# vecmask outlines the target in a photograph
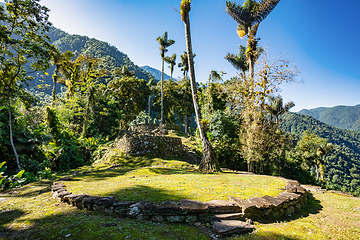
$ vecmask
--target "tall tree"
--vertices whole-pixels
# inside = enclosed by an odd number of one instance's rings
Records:
[[[242,99],[244,106],[242,110],[242,129],[243,135],[242,139],[244,155],[248,162],[248,171],[254,172],[254,162],[265,160],[261,151],[265,139],[262,137],[262,133],[266,128],[266,123],[262,109],[262,105],[264,102],[264,96],[257,93],[259,92],[256,88],[261,85],[262,82],[267,82],[266,77],[261,79],[260,84],[256,82],[254,74],[255,70],[254,64],[263,51],[261,47],[258,47],[259,38],[256,38],[257,31],[260,23],[267,17],[280,1],[281,0],[263,0],[259,2],[255,0],[246,0],[242,6],[230,1],[226,1],[226,11],[238,24],[237,32],[240,38],[247,36],[247,47],[245,52],[249,73],[250,76],[243,79],[242,87],[245,91]],[[242,51],[241,46],[239,51]],[[265,88],[263,92],[267,91]]]
[[[20,82],[24,82],[30,79],[28,73],[36,71],[45,71],[49,66],[50,55],[48,50],[50,49],[49,38],[46,34],[51,24],[48,20],[48,15],[49,9],[39,4],[40,0],[29,0],[25,1],[15,0],[5,0],[6,7],[0,6],[0,87],[2,88],[0,91],[5,93],[8,101],[9,119],[9,128],[10,142],[13,149],[17,165],[20,171],[21,167],[15,146],[13,141],[12,124],[11,99],[14,96],[16,89],[20,88]],[[30,65],[30,69],[24,67]]]
[[[167,56],[166,58],[165,56],[165,61],[169,64],[170,64],[171,80],[173,80],[173,76],[172,78],[173,75],[174,67],[176,64],[176,54],[173,54],[171,57]]]
[[[162,66],[161,85],[161,119],[160,121],[162,125],[163,123],[163,87],[164,73],[164,69],[165,53],[168,51],[167,48],[175,43],[175,41],[171,39],[168,39],[168,34],[169,33],[165,32],[162,37],[160,36],[156,39],[160,45],[159,49],[161,50],[160,54],[162,61]]]
[[[51,62],[55,67],[54,73],[52,77],[53,79],[52,99],[52,107],[56,106],[55,105],[56,97],[56,84],[58,80],[59,76],[59,72],[62,65],[62,55],[60,51],[53,45],[51,45],[50,53],[51,55]]]
[[[211,87],[212,82],[216,82],[221,81],[224,74],[227,74],[222,71],[218,72],[214,70],[212,70],[209,75],[207,90],[207,112],[211,114],[214,109],[213,108],[213,101],[211,93]]]
[[[281,0],[262,0],[260,3],[255,0],[246,0],[244,4],[241,6],[237,4],[230,1],[226,1],[226,12],[238,23],[238,27],[237,31],[240,38],[248,35],[246,54],[248,61],[250,76],[252,79],[254,76],[254,66],[258,53],[258,47],[257,45],[260,38],[256,38],[257,31],[260,23],[267,17],[280,1]]]
[[[191,38],[190,23],[189,13],[191,9],[191,0],[182,0],[181,3],[180,9],[182,21],[185,23],[185,34],[188,57],[188,60],[190,76],[190,80],[192,93],[194,108],[196,116],[196,120],[202,144],[203,152],[203,157],[201,161],[199,166],[199,170],[203,172],[216,172],[220,171],[220,169],[216,154],[210,143],[201,123],[201,113],[199,107],[197,95],[197,90],[195,78],[195,74],[193,58]]]
[[[241,71],[244,78],[246,78],[246,73],[249,69],[248,60],[246,56],[246,47],[245,47],[242,45],[240,45],[239,48],[239,52],[237,55],[228,53],[224,58],[237,70]]]
[[[284,105],[283,100],[281,96],[273,97],[275,96],[270,96],[269,98],[270,102],[267,104],[265,104],[265,110],[269,113],[271,122],[274,118],[275,120],[275,124],[278,125],[279,125],[280,121],[279,122],[279,117],[287,112],[293,107],[295,106],[295,103],[291,101],[285,104]]]
[[[321,174],[321,179],[323,181],[324,170],[324,166],[326,159],[327,154],[333,149],[333,144],[329,143],[327,139],[318,136],[308,131],[304,131],[302,137],[297,144],[297,149],[301,152],[306,164],[310,166],[315,166],[317,181],[321,180],[320,179],[319,175]]]
[[[138,114],[146,108],[147,103],[147,99],[149,95],[149,87],[145,80],[132,77],[124,77],[119,79],[117,78],[109,82],[107,86],[107,90],[114,100],[118,102],[125,115],[120,123],[120,131],[123,130],[127,127],[128,123],[135,119]]]

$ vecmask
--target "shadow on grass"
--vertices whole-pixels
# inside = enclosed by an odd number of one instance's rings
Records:
[[[155,239],[198,239],[202,240],[209,239],[209,237],[196,228],[188,225],[178,224],[168,224],[148,222],[122,218],[85,210],[79,210],[64,203],[57,204],[47,193],[40,196],[41,201],[35,202],[31,202],[31,198],[21,198],[24,200],[20,204],[21,208],[27,209],[31,206],[31,210],[16,209],[0,213],[0,239]],[[152,195],[156,195],[163,199],[179,198],[182,196],[173,196],[172,192],[163,191],[158,189],[140,186],[137,186],[133,189],[121,193],[126,194],[143,192]],[[44,216],[43,209],[49,209],[46,211],[54,211],[53,215]]]
[[[20,190],[15,188],[8,191],[8,193],[12,195],[13,196],[24,198],[29,197],[35,197],[43,193],[49,192],[51,191],[51,187],[52,182],[48,180],[43,180],[45,181],[41,181],[33,183],[30,185],[26,185],[22,187],[21,188],[21,192]],[[36,186],[36,189],[34,189],[34,186]]]
[[[199,172],[195,172],[195,171],[189,169],[175,168],[148,168],[150,172],[157,174],[165,175],[180,174],[199,174]]]
[[[286,217],[280,218],[275,220],[271,219],[258,220],[258,222],[266,224],[267,223],[275,223],[280,221],[284,221],[287,222],[302,218],[307,217],[311,214],[318,214],[323,208],[322,204],[321,206],[321,201],[314,198],[314,197],[311,193],[307,193],[309,194],[308,197],[306,204],[302,207],[301,211],[297,212],[294,213]]]
[[[137,202],[141,201],[154,202],[160,203],[164,201],[177,201],[181,199],[185,199],[187,197],[184,195],[178,194],[176,190],[172,191],[155,188],[147,186],[139,185],[135,185],[135,186],[127,188],[123,188],[113,192],[109,193],[108,192],[109,196],[113,196],[119,200],[122,201],[132,201]]]

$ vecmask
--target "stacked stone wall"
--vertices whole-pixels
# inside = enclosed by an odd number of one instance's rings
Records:
[[[210,222],[214,224],[214,231],[228,221],[234,224],[234,220],[244,220],[248,219],[255,220],[268,219],[275,220],[290,215],[299,210],[305,205],[308,195],[308,191],[302,187],[297,181],[288,180],[283,192],[274,197],[269,196],[255,197],[246,200],[236,197],[229,197],[229,201],[221,200],[213,200],[205,203],[197,201],[184,199],[177,202],[171,201],[166,201],[158,204],[145,201],[135,202],[120,200],[113,197],[95,197],[84,194],[73,194],[67,191],[66,187],[62,181],[54,182],[51,188],[53,197],[80,209],[85,209],[122,217],[126,217],[157,222],[180,223],[205,222]],[[245,224],[248,230],[253,229],[252,224]],[[223,230],[218,230],[219,233]]]

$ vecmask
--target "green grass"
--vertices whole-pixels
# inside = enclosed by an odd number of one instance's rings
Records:
[[[308,203],[301,213],[294,214],[291,218],[281,221],[267,224],[256,222],[256,231],[249,235],[231,238],[232,240],[249,239],[254,239],[258,240],[262,239],[307,240],[321,240],[325,239],[338,240],[356,240],[360,239],[360,211],[353,209],[360,206],[360,199],[353,198],[330,193],[313,193],[313,199],[308,200]]]
[[[116,169],[110,170],[108,165],[97,165],[91,168],[87,167],[78,169],[79,175],[72,177],[72,181],[66,182],[69,191],[75,194],[85,193],[92,196],[113,196],[121,200],[138,201],[145,200],[153,202],[161,202],[166,200],[177,201],[181,199],[187,199],[196,200],[204,202],[217,199],[226,200],[231,196],[246,199],[257,196],[258,197],[266,195],[274,196],[278,195],[286,184],[284,180],[275,177],[245,174],[237,174],[228,172],[213,174],[201,174],[191,165],[183,161],[171,160],[165,160],[149,156],[145,157],[130,157],[126,158],[118,156],[115,161],[111,162],[122,166]],[[80,174],[83,172],[89,172],[86,174]]]
[[[101,165],[87,166],[77,169],[78,175],[72,175],[72,171],[57,177],[70,176],[71,180],[64,182],[73,193],[84,193],[95,196],[114,196],[119,199],[135,201],[144,200],[159,202],[166,200],[177,200],[185,198],[204,202],[215,199],[222,199],[227,200],[229,195],[246,199],[255,196],[270,195],[275,196],[284,185],[285,181],[275,177],[246,174],[236,174],[229,172],[214,174],[200,174],[192,165],[172,159],[165,160],[148,156],[133,158],[117,157],[115,163],[123,166],[113,169],[109,169],[109,165]],[[5,194],[0,194],[0,239],[210,239],[202,230],[191,225],[177,224],[162,224],[138,221],[130,219],[123,219],[94,212],[74,208],[50,198],[50,191],[51,181],[43,181],[28,185]],[[360,212],[354,209],[360,207],[360,200],[330,193],[314,193],[314,199],[310,199],[305,209],[301,212],[281,221],[273,222],[255,222],[256,231],[248,235],[229,238],[234,240],[243,239],[326,239],[359,239],[360,233]],[[116,223],[116,226],[105,227],[110,223]]]

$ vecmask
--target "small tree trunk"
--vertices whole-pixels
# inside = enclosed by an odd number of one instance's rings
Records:
[[[9,125],[10,137],[10,141],[16,160],[17,165],[19,172],[21,169],[21,168],[18,156],[13,140],[12,122],[11,105],[10,90],[9,88],[8,97],[8,101],[9,117]]]
[[[148,119],[148,124],[150,124],[151,120],[151,95],[150,93],[148,100],[148,116],[149,114]]]
[[[55,105],[56,97],[56,84],[58,76],[58,71],[56,68],[55,73],[53,77],[53,83],[52,98],[52,107],[56,106]]]
[[[196,121],[199,131],[202,144],[203,152],[203,157],[200,163],[199,168],[200,172],[216,172],[220,171],[220,169],[216,154],[212,147],[202,126],[201,122],[201,115],[198,104],[197,95],[195,76],[193,57],[191,40],[190,23],[189,16],[188,13],[185,19],[185,33],[188,58],[190,77],[191,88],[194,107],[195,112],[196,116]]]
[[[317,182],[319,182],[319,171],[318,166],[319,165],[315,164],[316,174],[317,178]]]
[[[187,112],[185,112],[184,121],[185,133],[188,134],[188,121]]]
[[[161,83],[161,118],[160,123],[162,126],[163,122],[163,109],[164,105],[163,102],[163,98],[164,92],[163,94],[164,89],[162,88],[164,88],[163,84],[164,74],[164,58],[162,58],[162,68]]]

